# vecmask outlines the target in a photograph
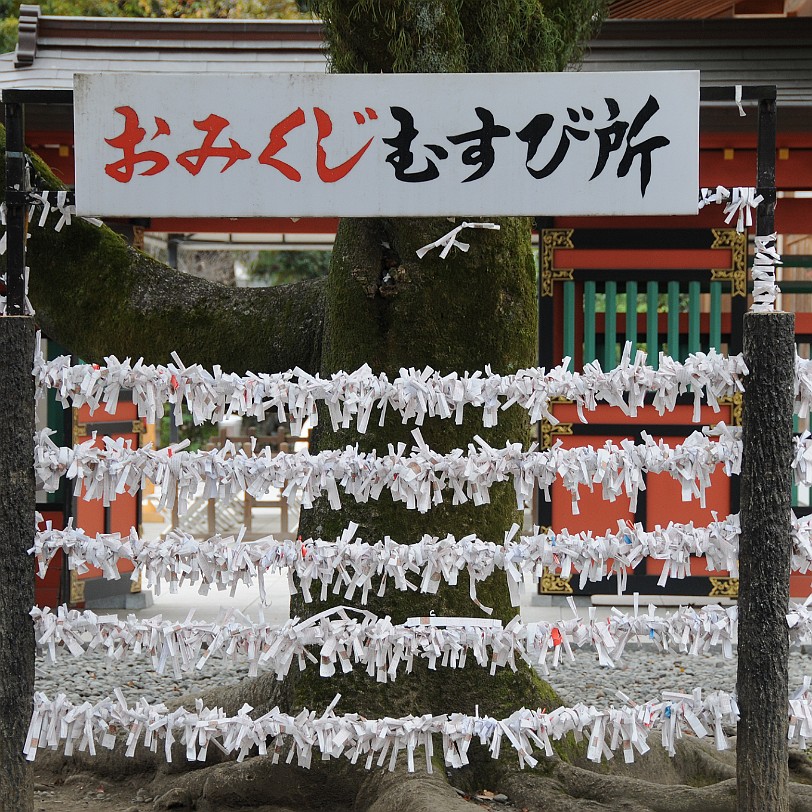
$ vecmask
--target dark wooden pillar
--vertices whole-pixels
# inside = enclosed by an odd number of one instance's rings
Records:
[[[788,670],[789,643],[786,616],[788,606],[791,547],[791,482],[794,345],[794,315],[789,313],[748,313],[745,318],[744,353],[749,370],[743,409],[744,460],[741,481],[741,515],[738,674],[738,693],[741,716],[738,728],[737,767],[740,812],[785,812],[788,808],[787,782]]]
[[[0,812],[33,812],[33,787],[31,774],[22,752],[31,715],[34,684],[34,628],[29,613],[34,601],[34,565],[28,550],[32,546],[35,527],[35,481],[33,469],[33,435],[35,427],[34,384],[32,370],[35,341],[34,319],[25,313],[25,258],[27,179],[24,140],[24,113],[22,104],[5,102],[4,107],[6,134],[6,181],[5,200],[7,208],[6,312],[0,319]]]
[[[737,758],[738,808],[741,812],[786,812],[788,808],[788,630],[785,617],[788,607],[791,552],[791,478],[795,344],[793,313],[748,313],[744,320],[744,355],[749,370],[744,398],[743,421],[743,467],[741,479],[741,521],[738,666],[738,694],[741,716],[738,728]],[[759,191],[765,199],[759,209],[757,235],[768,236],[774,229],[775,99],[761,99],[759,109]]]
[[[31,715],[34,684],[34,628],[29,612],[34,602],[34,563],[27,551],[33,544],[35,513],[35,483],[33,470],[34,384],[31,372],[35,340],[35,329],[32,317],[2,316],[0,320],[0,346],[2,353],[2,373],[0,377],[0,812],[31,812],[33,808],[33,790],[30,773],[22,752]]]

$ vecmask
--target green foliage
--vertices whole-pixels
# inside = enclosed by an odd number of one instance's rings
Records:
[[[302,10],[297,0],[40,0],[41,12],[45,15],[100,17],[202,18],[228,19],[253,18],[299,19],[312,17],[310,13]],[[14,50],[17,40],[17,22],[20,4],[19,0],[0,0],[0,48],[4,53]]]
[[[210,439],[218,435],[219,428],[216,423],[204,423],[196,426],[188,412],[184,410],[183,423],[178,428],[177,438],[180,442],[186,439],[190,441],[189,451],[196,451],[206,446]],[[171,407],[167,405],[163,416],[160,420],[158,426],[159,445],[164,448],[172,443],[172,426],[174,419]]]
[[[0,20],[0,52],[5,53],[15,50],[17,41],[17,19],[13,17]]]
[[[595,293],[595,313],[606,313],[606,293]],[[616,313],[626,313],[628,309],[627,298],[626,294],[621,293],[616,296]],[[659,292],[657,313],[668,313],[668,294]],[[648,312],[647,298],[644,294],[638,294],[638,298],[636,304],[636,313],[644,313]],[[679,312],[683,313],[688,312],[689,306],[689,296],[685,293],[680,293],[679,300]]]
[[[63,15],[155,17],[212,18],[264,18],[295,19],[303,16],[294,0],[44,0],[41,5],[43,14]]]
[[[561,70],[578,61],[589,38],[597,32],[608,5],[606,0],[429,0],[315,0],[314,7],[325,23],[332,69],[336,72],[508,72]]]
[[[262,251],[248,269],[249,277],[253,280],[272,286],[288,284],[304,280],[326,277],[329,270],[332,255],[330,251],[315,250],[305,251]]]

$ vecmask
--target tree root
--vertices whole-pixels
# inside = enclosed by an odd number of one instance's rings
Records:
[[[310,771],[284,764],[272,765],[268,758],[255,758],[241,763],[223,764],[205,768],[201,771],[180,776],[157,776],[150,789],[158,798],[154,809],[194,809],[200,812],[249,809],[300,810],[328,809],[334,812],[470,812],[471,807],[457,795],[447,781],[443,771],[408,773],[402,763],[392,772],[382,768],[369,773],[342,762],[316,763]]]
[[[554,809],[564,812],[598,809],[628,812],[736,812],[736,779],[730,779],[703,787],[691,787],[683,785],[663,785],[618,775],[604,775],[561,762],[550,777],[514,776],[504,782],[502,789],[519,805],[535,812],[543,812]]]
[[[327,781],[319,769],[310,771],[284,764],[272,765],[270,758],[253,758],[240,763],[227,763],[204,768],[200,771],[178,775],[157,775],[149,790],[157,797],[155,809],[193,809],[199,812],[219,812],[223,810],[264,809],[268,807],[274,809],[308,810],[322,808],[345,812],[351,808],[353,791],[338,776],[332,775]]]
[[[344,760],[321,761],[317,752],[310,771],[286,763],[272,765],[270,757],[251,757],[240,763],[210,747],[206,764],[187,762],[182,746],[176,745],[169,765],[158,755],[138,747],[135,759],[125,757],[121,746],[112,751],[100,749],[94,758],[78,752],[71,760],[45,750],[37,758],[39,770],[62,776],[67,772],[85,772],[116,779],[140,774],[158,810],[193,809],[202,812],[248,809],[265,812],[283,812],[328,809],[334,812],[469,812],[472,806],[457,796],[448,782],[443,766],[435,761],[435,774],[429,776],[420,762],[414,775],[406,772],[403,758],[393,773],[381,768],[370,773]],[[677,742],[677,756],[671,759],[653,733],[649,752],[627,766],[619,757],[597,766],[581,756],[570,761],[542,758],[537,769],[520,771],[506,758],[495,761],[475,742],[470,751],[471,765],[452,774],[454,784],[472,792],[489,789],[505,793],[518,807],[538,812],[622,812],[736,812],[736,768],[735,737],[729,750],[718,752],[712,743],[686,736]],[[212,689],[202,696],[205,705],[222,707],[232,715],[246,702],[262,715],[276,705],[289,709],[290,685],[266,677],[244,682],[237,690]],[[812,763],[804,752],[790,752],[791,812],[812,812]],[[190,697],[181,697],[174,704],[191,706]],[[570,757],[581,750],[574,746],[568,750]]]
[[[356,799],[355,812],[471,812],[471,805],[460,798],[449,784],[444,773],[436,771],[430,775],[424,772],[410,774],[403,769],[402,767],[392,772],[382,770],[372,773],[362,786]]]
[[[736,812],[735,752],[731,750],[718,752],[710,744],[691,738],[686,738],[677,743],[677,756],[672,759],[655,741],[651,751],[631,765],[611,762],[603,765],[584,764],[579,765],[557,760],[548,776],[514,770],[501,781],[500,790],[505,793],[519,806],[535,812],[593,812],[613,810],[625,812]],[[795,812],[812,812],[812,786],[805,783],[790,782],[790,811]],[[790,763],[791,779],[797,777],[804,782],[809,780],[810,768],[804,754],[794,753]]]
[[[471,805],[457,796],[440,764],[430,776],[418,764],[418,773],[407,774],[403,758],[394,773],[382,768],[369,773],[344,761],[315,761],[309,771],[287,764],[272,765],[270,758],[256,757],[243,761],[201,765],[178,764],[184,773],[172,767],[142,774],[158,810],[186,809],[207,812],[250,809],[256,812],[306,812],[323,809],[344,812],[470,812]],[[487,788],[505,793],[517,807],[539,812],[736,812],[735,752],[717,752],[707,743],[688,737],[678,742],[678,754],[672,760],[655,741],[650,752],[629,766],[614,760],[597,766],[584,761],[574,765],[558,759],[542,761],[536,771],[511,769],[497,777],[494,772],[471,767],[454,774],[453,782],[475,790]],[[806,754],[793,752],[790,759],[790,775],[804,783],[790,783],[790,812],[812,812],[812,771]],[[100,760],[82,757],[68,761],[54,755],[45,763],[57,772],[70,768],[112,776],[124,758],[105,752]]]

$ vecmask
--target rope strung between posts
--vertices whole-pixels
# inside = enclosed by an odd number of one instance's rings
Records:
[[[399,543],[389,537],[370,543],[354,538],[358,525],[352,524],[336,539],[277,540],[271,535],[249,542],[244,541],[244,526],[234,535],[198,539],[181,529],[173,529],[158,540],[143,540],[133,528],[127,536],[119,533],[88,535],[71,525],[58,531],[49,524],[36,533],[34,546],[28,551],[36,556],[39,577],[44,577],[55,555],[61,551],[66,555],[68,569],[83,575],[91,565],[101,570],[106,579],[119,580],[119,562],[133,563],[132,580],[143,579],[159,596],[165,583],[173,594],[183,584],[199,584],[200,594],[208,594],[210,587],[233,592],[239,584],[258,585],[261,603],[267,604],[265,575],[286,574],[291,595],[301,594],[306,603],[311,603],[313,584],[320,584],[320,601],[327,600],[328,590],[366,605],[370,593],[382,598],[387,587],[435,595],[442,581],[454,587],[461,572],[468,572],[470,596],[479,607],[476,585],[501,570],[506,573],[512,606],[520,606],[525,576],[540,578],[545,568],[566,578],[577,571],[582,589],[586,583],[617,576],[619,594],[625,590],[626,575],[648,557],[665,562],[657,585],[664,587],[669,578],[691,577],[691,557],[704,557],[706,569],[738,575],[739,519],[737,513],[703,527],[673,522],[647,532],[641,524],[620,523],[615,533],[548,531],[517,535],[518,526],[514,524],[500,544],[479,539],[476,535],[435,537],[425,535],[412,543]],[[792,569],[804,574],[812,570],[812,516],[792,518]]]
[[[596,762],[611,758],[614,750],[622,749],[626,762],[634,762],[634,752],[648,753],[648,733],[661,730],[662,745],[674,756],[676,742],[688,732],[700,738],[713,734],[717,750],[729,748],[723,726],[736,724],[739,714],[734,696],[717,690],[703,698],[701,688],[690,694],[663,692],[662,699],[635,705],[623,692],[616,692],[625,706],[599,709],[581,704],[549,711],[521,709],[504,719],[458,713],[369,720],[357,714],[336,715],[333,711],[340,698],[339,693],[321,716],[306,708],[294,717],[275,708],[260,717],[250,717],[253,708],[246,704],[231,718],[221,708],[209,709],[198,698],[193,711],[182,707],[170,712],[165,705],[140,701],[130,708],[119,688],[113,695],[95,704],[74,705],[61,693],[53,701],[40,691],[35,694],[33,714],[24,750],[29,761],[35,760],[37,748],[55,749],[64,741],[66,757],[76,750],[96,755],[96,745],[112,750],[120,734],[126,741],[125,756],[134,756],[139,740],[154,753],[162,742],[166,761],[173,761],[173,743],[183,745],[188,761],[205,761],[209,743],[242,761],[254,747],[277,763],[289,747],[285,761],[309,769],[315,749],[321,752],[323,759],[344,757],[369,769],[386,764],[393,771],[399,754],[405,752],[408,771],[414,772],[416,748],[424,748],[427,772],[432,773],[433,735],[441,735],[445,764],[458,769],[468,763],[467,750],[475,737],[498,759],[503,738],[517,751],[519,767],[538,765],[533,748],[539,747],[547,758],[555,755],[551,744],[572,732],[576,740],[588,739],[587,758]],[[812,702],[805,686],[790,703],[791,735],[803,744],[812,737]]]
[[[532,502],[533,486],[538,485],[549,502],[549,489],[558,476],[573,497],[573,513],[578,514],[579,487],[601,486],[603,498],[612,502],[624,492],[630,497],[630,510],[634,512],[639,491],[645,488],[643,474],[667,473],[681,484],[683,502],[697,497],[703,507],[712,472],[721,464],[726,475],[739,474],[741,465],[740,428],[721,424],[692,433],[683,443],[672,447],[642,431],[643,443],[608,441],[597,450],[590,445],[564,449],[559,442],[552,449],[522,451],[520,443],[507,443],[504,449],[494,449],[478,436],[465,453],[460,450],[441,455],[427,447],[418,430],[412,431],[416,444],[407,457],[402,443],[384,455],[350,448],[311,455],[307,450],[273,455],[268,448],[249,454],[228,442],[221,448],[194,452],[185,451],[188,441],[162,449],[132,448],[130,442],[103,437],[104,448],[95,447],[96,436],[71,448],[56,446],[48,437],[55,432],[45,429],[35,437],[35,471],[39,487],[49,492],[56,491],[63,476],[75,481],[75,493],[79,495],[84,485],[84,500],[103,499],[106,506],[126,491],[134,495],[147,479],[162,488],[161,507],[173,507],[176,488],[181,512],[202,485],[204,498],[232,499],[243,490],[257,499],[277,487],[287,499],[297,495],[307,509],[316,497],[326,494],[333,509],[340,509],[339,485],[359,503],[378,498],[385,487],[408,508],[424,512],[443,501],[441,491],[453,489],[453,505],[471,501],[476,505],[489,503],[489,489],[497,482],[513,481],[519,511]],[[793,440],[794,482],[799,485],[812,485],[812,434],[807,431]]]
[[[404,422],[413,419],[420,426],[426,417],[452,418],[461,423],[465,405],[483,409],[483,426],[496,425],[499,412],[515,403],[526,409],[533,423],[543,418],[555,425],[560,421],[550,411],[550,402],[560,398],[573,402],[583,423],[587,421],[584,411],[593,411],[602,403],[618,407],[633,418],[651,393],[651,404],[660,415],[676,409],[678,396],[692,392],[694,398],[693,422],[699,422],[702,399],[718,413],[720,400],[743,392],[747,371],[742,355],[725,357],[714,352],[691,354],[682,364],[660,353],[658,370],[646,364],[646,353],[638,350],[631,362],[631,343],[626,343],[620,365],[605,373],[597,360],[586,365],[582,373],[568,372],[569,361],[548,371],[538,367],[503,376],[486,371],[460,377],[453,373],[444,377],[434,370],[405,370],[390,383],[385,374],[375,375],[367,366],[350,373],[337,372],[328,380],[296,370],[284,373],[239,375],[206,370],[197,365],[187,367],[180,363],[163,367],[106,357],[107,365],[71,364],[69,355],[46,361],[38,348],[33,370],[39,398],[52,388],[63,407],[89,407],[92,416],[103,403],[108,414],[115,413],[122,390],[131,391],[140,418],[153,424],[170,403],[176,424],[182,424],[184,404],[196,425],[242,415],[262,420],[274,411],[281,422],[290,421],[294,435],[298,437],[305,422],[318,426],[318,401],[327,404],[333,429],[354,427],[364,433],[374,408],[379,412],[379,425],[383,425],[387,409],[398,412]],[[812,360],[796,357],[794,409],[801,419],[809,415],[812,404]]]
[[[694,423],[699,421],[702,400],[719,412],[719,399],[741,394],[747,370],[741,355],[726,357],[713,351],[691,354],[682,364],[660,353],[658,369],[647,364],[647,354],[626,342],[619,366],[604,372],[597,360],[586,365],[581,373],[568,371],[569,359],[548,372],[543,368],[524,369],[510,375],[493,374],[487,366],[484,372],[443,375],[427,366],[424,370],[403,369],[393,381],[365,366],[352,372],[336,372],[328,380],[297,369],[279,374],[230,374],[215,367],[211,373],[198,365],[185,366],[174,352],[174,365],[158,366],[106,357],[106,365],[72,365],[69,355],[46,361],[38,348],[33,370],[39,398],[52,388],[63,406],[89,406],[92,415],[103,403],[107,413],[114,414],[122,390],[130,390],[140,418],[152,424],[163,415],[164,405],[171,404],[176,425],[182,425],[184,403],[195,424],[238,416],[264,418],[273,412],[281,422],[290,421],[293,435],[299,435],[305,422],[318,426],[318,403],[326,404],[334,431],[354,425],[363,434],[376,410],[379,425],[383,425],[388,409],[398,413],[403,422],[413,420],[419,427],[428,416],[462,422],[465,406],[483,409],[483,426],[497,425],[498,414],[516,403],[527,411],[532,422],[545,419],[556,425],[559,421],[550,410],[550,401],[562,398],[575,402],[581,422],[587,422],[583,411],[594,411],[601,402],[618,407],[633,418],[651,392],[652,404],[660,415],[675,408],[678,396],[691,392],[694,398]]]
[[[412,433],[416,443],[408,454],[403,443],[381,455],[348,447],[342,451],[280,453],[273,455],[269,448],[250,454],[227,441],[222,448],[193,452],[184,450],[189,441],[158,450],[148,446],[136,449],[121,439],[102,438],[104,448],[95,447],[96,436],[73,447],[57,447],[48,436],[54,432],[46,429],[36,436],[34,467],[39,487],[54,493],[63,476],[75,482],[74,492],[86,500],[101,499],[106,506],[126,491],[133,494],[148,480],[161,487],[161,507],[172,507],[177,490],[179,510],[184,512],[190,499],[203,487],[203,498],[232,499],[244,491],[257,500],[276,487],[288,499],[298,498],[306,510],[318,496],[326,495],[333,510],[341,507],[338,486],[360,503],[378,499],[385,487],[394,500],[422,513],[443,502],[442,491],[451,489],[453,505],[472,501],[474,505],[488,504],[492,485],[512,481],[519,511],[531,503],[537,485],[550,500],[550,488],[557,477],[571,494],[576,514],[580,487],[600,486],[604,498],[613,501],[625,492],[634,512],[639,491],[645,488],[644,473],[667,473],[681,485],[683,501],[698,498],[702,507],[712,472],[720,465],[728,475],[740,472],[741,444],[738,431],[721,424],[692,433],[683,443],[672,447],[642,432],[643,443],[608,441],[598,449],[588,446],[567,449],[558,444],[545,451],[523,450],[520,443],[509,443],[497,450],[477,436],[466,453],[459,449],[445,455],[432,451],[416,429]]]
[[[104,404],[106,413],[115,413],[122,390],[131,391],[140,418],[153,424],[169,403],[177,425],[182,423],[184,405],[196,425],[240,415],[264,419],[269,412],[290,423],[297,437],[305,424],[318,425],[318,402],[326,403],[334,430],[352,426],[365,432],[374,408],[379,412],[379,425],[383,424],[388,409],[398,412],[404,422],[412,419],[421,426],[426,416],[461,420],[465,405],[483,409],[483,426],[496,425],[499,412],[516,403],[527,410],[533,422],[543,418],[555,425],[560,421],[550,411],[550,402],[560,398],[573,402],[583,423],[587,421],[584,411],[593,411],[602,403],[617,407],[633,418],[651,394],[651,404],[660,415],[675,409],[679,395],[694,394],[693,422],[699,422],[702,399],[717,412],[720,400],[743,392],[747,369],[741,355],[725,357],[714,352],[691,354],[682,364],[660,353],[658,370],[646,364],[646,354],[638,349],[632,362],[628,341],[619,366],[604,372],[597,360],[586,365],[581,373],[568,372],[569,361],[546,372],[542,367],[502,376],[486,371],[460,377],[453,373],[444,377],[434,370],[406,370],[390,383],[385,374],[375,375],[365,366],[351,373],[337,372],[329,380],[299,372],[236,375],[216,370],[212,374],[198,365],[156,366],[108,357],[106,366],[84,364],[72,365],[68,355],[47,362],[38,350],[34,367],[38,398],[52,388],[63,407],[89,407],[91,415]],[[812,360],[796,357],[794,410],[802,419],[808,416],[812,402]]]
[[[116,662],[145,655],[151,658],[153,670],[162,675],[170,665],[176,679],[191,671],[204,669],[211,657],[247,661],[251,678],[262,669],[272,670],[280,681],[286,677],[295,661],[301,671],[309,665],[318,665],[320,677],[332,677],[338,668],[346,674],[356,665],[364,666],[367,674],[382,684],[396,679],[399,668],[411,674],[415,659],[425,659],[430,667],[464,668],[469,655],[492,675],[500,668],[517,669],[516,657],[547,675],[566,661],[575,662],[573,648],[595,648],[600,665],[613,668],[621,662],[627,643],[650,642],[658,651],[700,656],[718,645],[724,658],[731,659],[738,632],[738,607],[730,606],[683,607],[660,616],[650,604],[647,613],[625,612],[613,607],[610,617],[597,621],[595,607],[589,607],[587,619],[582,618],[570,596],[573,617],[553,622],[524,623],[518,614],[503,627],[500,620],[465,617],[416,617],[395,625],[390,618],[346,606],[334,607],[302,621],[295,617],[280,625],[252,620],[237,610],[227,610],[214,622],[195,620],[193,609],[183,622],[167,621],[160,615],[149,618],[98,614],[60,606],[53,610],[32,608],[38,651],[54,663],[58,652],[70,652],[75,658],[97,649]],[[791,606],[787,617],[791,645],[804,645],[812,641],[812,615],[808,600]],[[308,651],[307,646],[319,646],[318,656]]]

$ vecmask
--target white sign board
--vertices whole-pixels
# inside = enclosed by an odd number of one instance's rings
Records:
[[[227,75],[88,74],[75,76],[76,199],[78,212],[87,215],[149,217],[605,215],[696,214],[698,193],[699,73],[691,72],[608,73],[331,75],[311,74]]]

